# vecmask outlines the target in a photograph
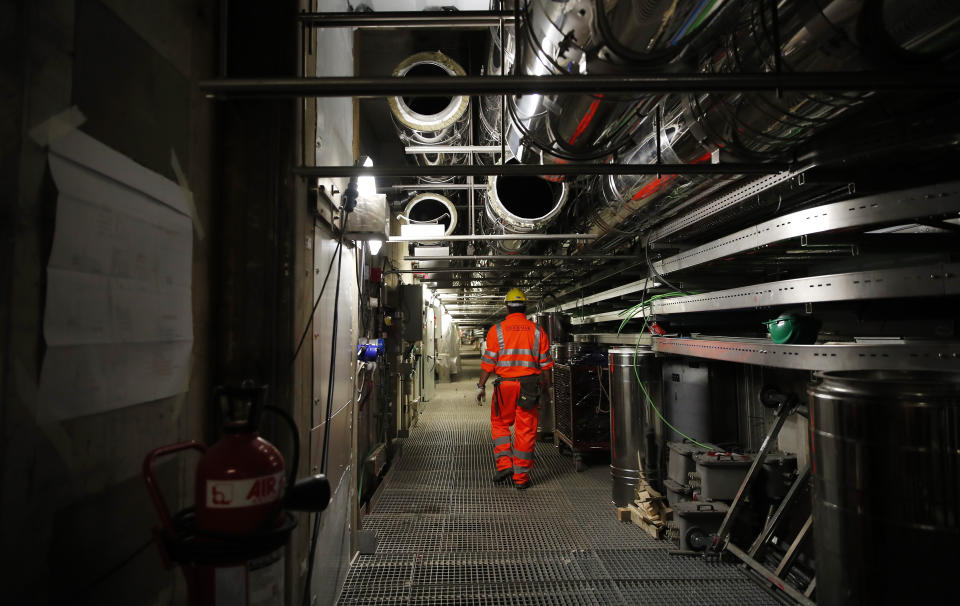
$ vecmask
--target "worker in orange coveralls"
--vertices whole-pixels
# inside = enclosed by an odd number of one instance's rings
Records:
[[[486,349],[481,358],[481,373],[477,387],[477,404],[482,405],[485,400],[485,383],[492,373],[496,373],[491,410],[491,422],[496,470],[492,480],[497,484],[511,478],[516,489],[527,489],[531,484],[529,473],[533,467],[539,407],[539,395],[547,392],[554,362],[550,354],[548,337],[537,325],[525,318],[526,298],[521,290],[514,288],[507,293],[505,300],[508,312],[504,321],[491,327],[486,336]],[[510,425],[515,425],[515,437],[512,445]]]

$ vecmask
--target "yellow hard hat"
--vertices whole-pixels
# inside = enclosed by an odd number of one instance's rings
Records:
[[[526,302],[526,298],[523,292],[518,288],[513,288],[505,295],[505,302],[507,303]]]

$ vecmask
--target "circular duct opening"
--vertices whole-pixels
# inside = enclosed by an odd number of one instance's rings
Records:
[[[457,212],[452,202],[444,196],[437,194],[425,193],[414,197],[407,205],[404,214],[410,223],[439,223],[445,226],[445,235],[450,235],[455,229],[457,222]]]
[[[509,213],[523,220],[535,220],[543,218],[551,212],[557,204],[554,186],[549,182],[535,176],[519,176],[515,177],[498,177],[495,184],[496,194],[500,202]]]
[[[404,104],[414,112],[423,115],[433,115],[438,114],[447,108],[456,98],[449,96],[404,96],[402,99]],[[439,65],[430,63],[421,63],[415,65],[408,70],[404,76],[413,78],[424,77],[448,77],[452,74]]]
[[[412,130],[411,137],[422,144],[432,144],[440,142],[427,135],[439,135],[463,118],[466,114],[470,98],[465,96],[430,95],[428,90],[424,96],[413,95],[388,97],[388,104],[395,119],[399,126]],[[467,75],[462,67],[444,54],[437,52],[425,52],[412,55],[401,62],[392,73],[393,77],[434,78],[441,78]]]

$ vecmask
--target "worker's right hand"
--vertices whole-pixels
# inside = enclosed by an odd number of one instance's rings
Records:
[[[485,388],[477,386],[476,401],[477,405],[482,406],[485,402]]]

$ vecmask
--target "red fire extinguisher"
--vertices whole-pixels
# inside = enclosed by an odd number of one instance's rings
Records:
[[[284,580],[285,576],[284,548],[297,520],[285,510],[322,511],[329,501],[329,485],[322,475],[298,481],[293,490],[287,490],[283,456],[273,445],[258,435],[260,417],[264,409],[266,387],[246,382],[239,388],[218,388],[217,395],[224,418],[224,437],[209,449],[195,440],[157,448],[148,454],[143,464],[143,475],[161,522],[154,534],[166,566],[180,564],[186,579],[191,606],[208,606],[227,603],[239,606],[282,606],[285,598]],[[154,464],[159,458],[189,449],[203,453],[196,472],[196,505],[171,515],[154,475]],[[294,433],[294,461],[299,448],[295,423],[284,414]]]
[[[279,505],[285,487],[284,458],[275,446],[258,435],[258,429],[266,388],[262,386],[245,386],[238,389],[220,388],[218,394],[225,419],[224,437],[206,451],[199,464],[196,473],[196,526],[200,531],[237,535],[244,535],[274,526],[281,520]]]

